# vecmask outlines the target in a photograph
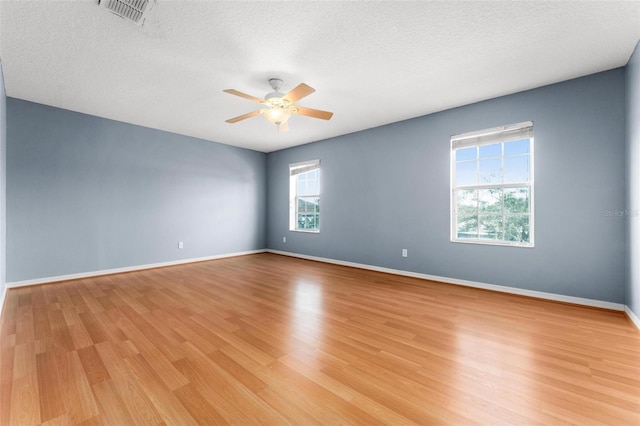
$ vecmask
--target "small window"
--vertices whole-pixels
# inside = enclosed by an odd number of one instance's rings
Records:
[[[312,160],[312,161],[290,164],[290,230],[312,232],[319,232],[320,226],[320,160]]]
[[[533,197],[534,193],[533,166],[533,122],[526,122],[517,124],[454,136],[451,139],[451,241],[456,242],[508,245],[527,247],[534,247],[534,222]]]

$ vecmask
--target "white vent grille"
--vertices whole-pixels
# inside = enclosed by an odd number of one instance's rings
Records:
[[[142,25],[144,16],[152,2],[149,0],[99,0],[99,5],[120,17],[134,22]]]

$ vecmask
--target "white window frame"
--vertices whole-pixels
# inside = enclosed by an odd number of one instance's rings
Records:
[[[320,159],[316,159],[307,161],[289,164],[290,190],[290,200],[289,210],[290,214],[289,227],[290,231],[313,233],[320,233],[320,227],[308,229],[306,228],[298,228],[298,199],[299,197],[297,191],[297,175],[315,170],[318,170],[318,195],[305,195],[302,197],[316,197],[320,199],[321,192],[320,185]],[[317,215],[321,215],[319,211]]]
[[[530,248],[534,247],[535,226],[534,213],[534,146],[533,122],[529,121],[520,123],[451,136],[450,193],[450,241],[457,243],[509,246]],[[529,187],[529,242],[515,242],[503,240],[493,240],[477,238],[458,238],[457,227],[457,191],[466,189],[511,188],[522,188]],[[525,182],[495,183],[483,184],[478,181],[475,185],[464,185],[456,186],[456,150],[521,140],[526,138],[530,139],[529,154],[529,179]],[[501,158],[504,167],[504,144]],[[503,205],[501,214],[504,219],[505,214]],[[479,166],[476,172],[479,173]]]

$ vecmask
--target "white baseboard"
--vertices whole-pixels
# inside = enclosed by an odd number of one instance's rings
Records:
[[[640,319],[629,307],[625,305],[624,310],[626,314],[631,321],[640,332]]]
[[[549,300],[601,308],[620,311],[625,311],[625,305],[618,303],[563,295],[498,285],[465,280],[431,275],[376,266],[313,256],[276,250],[268,249],[266,251],[271,253],[311,260],[369,270],[422,279],[483,289]]]
[[[266,249],[255,250],[222,254],[197,258],[184,259],[173,261],[119,268],[95,271],[66,275],[41,278],[7,283],[7,288],[13,288],[34,285],[63,281],[120,273],[177,265],[233,257],[260,253],[264,253]]]

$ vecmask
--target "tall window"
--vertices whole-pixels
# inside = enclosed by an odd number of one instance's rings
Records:
[[[534,243],[533,196],[534,192],[533,165],[533,122],[526,122],[454,136],[451,139],[451,241],[533,247]]]
[[[320,160],[312,160],[312,161],[290,164],[290,230],[313,232],[319,232],[320,224]]]

